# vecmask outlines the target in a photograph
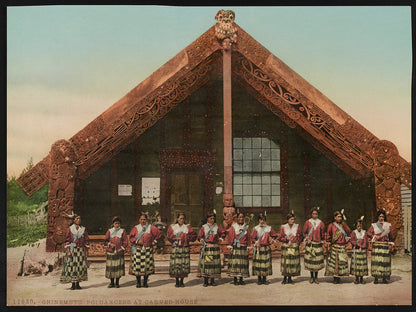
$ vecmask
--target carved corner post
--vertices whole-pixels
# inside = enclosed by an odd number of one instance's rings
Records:
[[[375,190],[377,211],[382,210],[386,212],[387,221],[391,223],[393,234],[395,241],[396,248],[401,251],[403,250],[404,235],[403,228],[403,219],[401,203],[401,169],[399,153],[395,145],[389,141],[383,140],[375,143],[373,147],[374,165]]]
[[[227,230],[235,212],[233,205],[232,178],[232,115],[231,66],[231,62],[232,44],[237,42],[237,29],[234,24],[235,14],[232,10],[219,10],[215,17],[217,21],[215,28],[216,37],[222,46],[223,58],[223,102],[224,150],[224,189],[223,200],[224,206],[223,211],[224,223],[223,223]]]
[[[55,251],[62,251],[65,240],[66,231],[71,222],[68,216],[72,214],[74,208],[75,190],[75,185],[77,168],[75,164],[76,160],[76,155],[73,145],[69,141],[63,140],[59,140],[52,145],[50,155],[49,189],[48,196],[49,200],[47,238],[46,243],[46,251],[52,252]]]

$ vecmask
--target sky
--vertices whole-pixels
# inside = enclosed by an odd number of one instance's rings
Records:
[[[235,22],[266,48],[324,94],[338,106],[380,139],[392,141],[398,148],[400,154],[406,161],[411,161],[411,71],[412,65],[411,6],[284,7],[203,7],[138,6],[57,6],[7,7],[7,175],[18,176],[32,157],[34,165],[47,156],[53,143],[60,139],[69,139],[184,48],[215,24],[215,16],[219,9],[232,9],[236,15]]]

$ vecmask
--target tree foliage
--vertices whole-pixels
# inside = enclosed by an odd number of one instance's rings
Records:
[[[20,215],[32,212],[37,208],[44,202],[48,200],[48,185],[45,185],[39,190],[30,196],[27,196],[23,190],[16,181],[16,177],[12,176],[12,177],[7,176],[7,215],[10,216]],[[21,175],[29,170],[33,167],[33,163],[32,158],[28,162],[26,168],[22,171]]]

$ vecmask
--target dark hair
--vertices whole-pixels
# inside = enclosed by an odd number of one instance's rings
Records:
[[[363,222],[363,220],[359,219],[357,219],[355,223],[355,227],[356,226],[360,223],[361,225]]]
[[[317,207],[313,207],[310,212],[312,216],[312,214],[315,210],[319,215],[319,209]]]
[[[114,216],[112,220],[112,225],[114,222],[118,222],[117,221],[121,223],[121,220],[119,216]]]
[[[384,216],[384,221],[388,221],[387,220],[386,212],[384,210],[380,210],[376,212],[377,222],[379,217],[382,213]]]
[[[262,213],[260,213],[258,217],[258,220],[262,220],[266,221],[267,220],[266,215],[265,215]]]
[[[243,212],[238,212],[237,215],[237,219],[239,215],[243,215],[245,218],[245,213]]]
[[[147,221],[148,217],[147,214],[143,213],[140,213],[139,218],[139,220],[142,216],[146,216],[145,217]]]
[[[343,214],[339,211],[338,210],[333,213],[334,220],[337,215],[341,215],[343,218]]]
[[[289,213],[289,215],[288,213],[286,217],[287,221],[291,218],[293,218],[291,217],[295,218],[295,215],[291,213]]]
[[[178,214],[177,212],[176,221],[177,224],[177,220],[180,216],[184,216],[184,219],[186,219],[186,217],[185,213],[181,212],[180,212]]]
[[[209,211],[206,216],[206,220],[211,217],[214,217],[214,222],[216,222],[216,215],[213,211]]]

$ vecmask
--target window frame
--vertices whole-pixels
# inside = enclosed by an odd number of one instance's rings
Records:
[[[240,211],[248,213],[273,212],[278,212],[282,213],[286,211],[288,204],[287,171],[287,147],[286,140],[270,135],[264,131],[259,131],[255,133],[249,132],[234,134],[232,138],[232,145],[233,159],[232,174],[233,180],[232,184],[234,193],[234,175],[241,173],[234,171],[234,138],[267,138],[273,141],[279,145],[280,161],[280,171],[275,171],[280,173],[280,206],[268,206],[264,207],[246,206],[248,207],[235,205],[236,209]],[[245,171],[241,171],[242,175]],[[270,175],[271,173],[274,171],[270,171]]]

